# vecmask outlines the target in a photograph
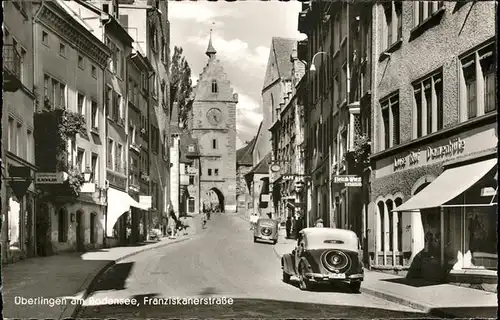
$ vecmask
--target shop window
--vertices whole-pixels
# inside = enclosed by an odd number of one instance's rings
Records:
[[[68,214],[66,210],[62,208],[61,208],[58,213],[58,241],[62,243],[67,242],[68,222]]]
[[[188,211],[189,213],[193,213],[195,210],[195,199],[192,197],[190,197],[188,201]]]
[[[393,229],[394,218],[395,212],[392,212],[393,208],[393,204],[392,200],[388,200],[386,203],[387,208],[387,212],[384,212],[386,215],[385,219],[388,219],[387,224],[388,230],[385,230],[385,234],[388,235],[388,251],[394,251],[394,241],[393,243],[394,237],[394,227]]]

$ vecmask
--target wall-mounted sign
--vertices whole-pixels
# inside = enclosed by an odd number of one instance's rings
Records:
[[[272,164],[270,168],[272,172],[279,172],[281,170],[281,166],[278,164]]]
[[[294,180],[295,176],[296,175],[290,174],[286,174],[282,176],[282,179],[285,181]]]
[[[429,161],[443,158],[448,157],[452,157],[463,152],[465,148],[465,142],[459,138],[455,138],[457,139],[450,140],[448,144],[443,145],[435,147],[428,147],[425,151],[425,161]],[[422,162],[422,150],[410,151],[406,156],[398,156],[394,157],[394,171],[403,169],[417,165]]]
[[[66,180],[68,176],[67,173],[63,172],[56,172],[52,173],[36,173],[35,176],[35,183],[38,184],[61,184]]]
[[[446,157],[455,155],[455,154],[463,152],[465,147],[465,141],[464,141],[459,138],[452,140],[450,140],[448,144],[440,146],[434,148],[428,147],[427,152],[427,160],[438,158]]]
[[[139,196],[139,202],[142,206],[143,205],[151,207],[152,205],[152,197],[150,196]]]
[[[346,187],[361,187],[362,185],[362,179],[360,176],[352,175],[335,175],[332,180],[334,184],[337,184],[342,185]]]

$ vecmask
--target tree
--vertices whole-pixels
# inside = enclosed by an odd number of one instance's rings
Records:
[[[178,102],[178,111],[179,123],[182,123],[186,128],[189,113],[192,105],[190,98],[192,91],[191,70],[189,64],[183,55],[183,48],[175,46],[171,62],[171,71],[170,73],[171,77],[170,86],[170,108],[171,112],[174,102]]]

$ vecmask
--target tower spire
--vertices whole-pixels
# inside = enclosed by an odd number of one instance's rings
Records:
[[[216,52],[215,48],[213,47],[212,40],[212,27],[210,30],[210,36],[208,46],[206,53],[207,56],[211,58],[215,56]]]

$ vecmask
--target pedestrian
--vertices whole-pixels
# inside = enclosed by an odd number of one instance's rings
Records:
[[[168,238],[174,239],[176,238],[177,232],[177,224],[175,214],[173,210],[173,209],[170,211],[170,215],[168,223],[168,228],[170,232],[170,237]]]
[[[258,214],[256,213],[252,213],[250,217],[250,230],[253,230],[256,226],[257,222],[259,218]]]
[[[291,235],[291,231],[292,223],[291,216],[288,216],[285,224],[286,228],[286,238],[289,239],[290,239]]]
[[[319,218],[318,217],[315,227],[322,228],[324,227],[323,223],[323,219]]]

